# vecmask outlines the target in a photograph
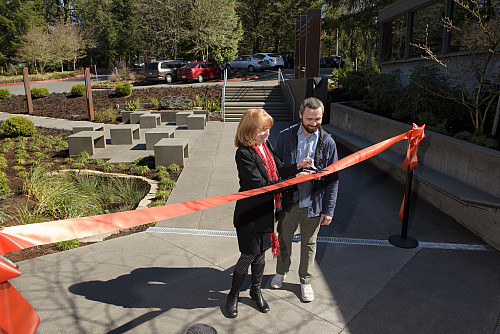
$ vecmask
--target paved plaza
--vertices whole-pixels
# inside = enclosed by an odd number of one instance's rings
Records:
[[[37,333],[186,333],[189,327],[198,323],[210,325],[220,333],[494,333],[500,334],[500,253],[488,247],[469,231],[422,199],[416,196],[411,209],[409,235],[420,241],[420,246],[413,249],[401,249],[390,245],[387,240],[390,236],[399,234],[401,227],[397,217],[405,187],[365,162],[340,172],[339,198],[332,225],[321,227],[313,282],[316,298],[312,303],[301,303],[298,273],[299,243],[294,243],[291,270],[282,289],[276,290],[269,288],[276,261],[267,253],[263,293],[271,308],[268,314],[259,313],[248,295],[250,280],[249,276],[241,294],[238,318],[232,319],[225,317],[225,300],[230,287],[232,268],[239,256],[232,220],[234,203],[228,204],[159,222],[147,231],[25,261],[18,264],[23,275],[10,281],[31,304],[42,319]],[[167,204],[176,203],[238,192],[238,183],[233,144],[237,123],[209,122],[205,129],[179,134],[189,139],[189,159]],[[118,149],[110,146],[110,150],[96,153],[118,161],[134,160],[147,150]],[[31,117],[36,125],[72,129],[76,122]],[[277,122],[272,130],[271,142],[275,142],[278,131],[290,124]],[[339,147],[340,158],[351,153]],[[0,120],[13,115],[0,114]]]

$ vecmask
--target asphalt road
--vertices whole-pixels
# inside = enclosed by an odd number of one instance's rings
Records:
[[[37,87],[44,87],[48,89],[50,93],[69,93],[73,85],[85,83],[84,78],[78,78],[52,82],[32,83],[30,88]],[[266,70],[264,71],[255,73],[260,77],[258,79],[238,81],[230,81],[227,85],[240,85],[249,84],[254,85],[258,83],[262,85],[276,85],[278,82],[278,71],[274,70]],[[171,83],[138,85],[132,88],[137,89],[155,87],[182,86],[182,87],[191,86],[199,86],[220,85],[222,81],[216,80],[218,81],[209,81],[201,83],[193,82],[194,83],[185,84],[181,81],[175,81]],[[24,95],[25,93],[24,84],[19,84],[2,86],[0,87],[9,89],[12,95]],[[282,71],[284,79],[287,80],[294,79],[293,69],[283,69]],[[332,69],[328,68],[321,68],[320,73],[322,77],[328,77],[331,75]],[[109,75],[98,75],[96,79],[95,75],[91,77],[92,82],[101,81],[105,81]]]

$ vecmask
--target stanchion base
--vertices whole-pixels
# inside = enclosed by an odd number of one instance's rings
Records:
[[[389,237],[388,241],[393,245],[400,248],[406,248],[408,249],[417,247],[419,243],[416,239],[408,236],[404,239],[399,235],[394,235],[390,237]]]

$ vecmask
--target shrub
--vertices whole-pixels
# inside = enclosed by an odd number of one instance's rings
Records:
[[[169,174],[167,170],[160,170],[158,171],[157,169],[156,174],[156,178],[159,180],[165,179],[169,177]]]
[[[150,99],[150,103],[152,108],[158,108],[159,106],[159,100],[157,98],[151,97]]]
[[[11,117],[7,119],[2,123],[1,128],[3,134],[8,137],[12,137],[23,136],[21,137],[32,136],[36,132],[36,128],[33,122],[26,118],[19,116],[14,116],[16,117]]]
[[[173,163],[168,166],[167,171],[171,172],[175,172],[180,171],[180,166],[177,164]]]
[[[7,99],[11,97],[11,94],[9,90],[8,89],[0,88],[0,99]]]
[[[100,171],[106,172],[112,169],[113,167],[113,165],[111,163],[107,162],[103,163],[99,166]]]
[[[203,106],[203,102],[204,102],[202,98],[198,95],[196,95],[194,100],[193,102],[195,107],[201,107]]]
[[[54,72],[48,75],[48,79],[62,79],[66,78],[75,77],[76,75],[76,73],[74,72]]]
[[[75,84],[71,89],[71,94],[74,96],[84,96],[86,93],[86,89],[85,84]]]
[[[170,196],[171,190],[169,189],[167,190],[158,190],[155,195],[155,199],[160,200],[166,200]]]
[[[125,110],[128,111],[135,111],[139,109],[140,109],[140,100],[141,99],[137,98],[131,102],[126,102],[126,105]]]
[[[109,121],[114,122],[115,122],[118,116],[118,115],[117,111],[116,111],[112,109],[107,109],[106,112],[107,116],[109,120]]]
[[[221,111],[221,107],[220,102],[216,101],[211,101],[206,103],[206,109],[210,111]]]
[[[0,171],[0,196],[3,196],[8,194],[11,192],[9,187],[6,173]]]
[[[104,120],[104,116],[102,112],[98,111],[95,111],[94,116],[96,122],[102,122]]]
[[[158,190],[170,190],[174,188],[175,188],[176,184],[177,183],[169,178],[167,178],[159,181],[158,186]]]
[[[7,167],[8,166],[8,162],[7,160],[4,156],[0,156],[0,169],[3,169]]]
[[[120,84],[116,85],[115,90],[115,94],[120,97],[130,95],[132,92],[132,87],[130,83],[122,83],[124,84]]]
[[[49,95],[49,92],[47,88],[41,87],[36,87],[31,89],[31,95],[33,99],[45,97]]]

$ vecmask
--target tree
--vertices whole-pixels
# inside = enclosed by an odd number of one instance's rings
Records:
[[[137,0],[135,4],[138,16],[139,33],[143,44],[143,52],[149,53],[157,57],[161,55],[170,58],[178,58],[180,51],[180,45],[185,39],[187,34],[185,24],[188,5],[184,0],[180,2],[173,0]]]
[[[82,55],[83,43],[78,26],[72,26],[69,24],[61,24],[63,25],[58,25],[52,29],[50,34],[51,40],[51,51],[53,59],[54,59],[61,64],[61,71],[64,71],[64,61],[73,61],[73,69],[75,69],[76,60]]]
[[[34,67],[38,74],[38,69],[42,74],[46,65],[54,60],[52,53],[50,35],[44,27],[35,27],[29,31],[24,37],[23,45],[17,50],[16,60],[26,62]]]
[[[467,1],[455,0],[455,3],[465,9],[467,15],[465,20],[459,25],[448,18],[443,19],[445,28],[452,32],[461,45],[467,49],[467,57],[456,58],[452,60],[442,58],[426,43],[412,45],[424,51],[424,57],[439,65],[443,73],[447,75],[452,85],[459,91],[458,95],[434,93],[451,100],[458,101],[468,109],[476,135],[482,135],[489,111],[493,108],[495,102],[500,94],[499,85],[500,69],[495,65],[499,54],[500,40],[500,21],[498,17],[499,5],[492,5],[482,1],[474,0]],[[496,128],[492,127],[492,133],[496,133]]]
[[[379,9],[388,6],[398,0],[343,0],[339,1],[329,0],[325,0],[325,11],[328,13],[324,20],[323,29],[326,36],[330,36],[330,44],[332,39],[337,39],[337,31],[339,38],[339,46],[341,51],[339,55],[346,57],[352,60],[357,59],[369,66],[370,60],[375,55],[378,38],[378,25],[376,21]]]
[[[238,19],[235,14],[235,5],[234,0],[192,0],[191,5],[188,11],[187,22],[187,28],[189,31],[189,37],[192,44],[192,54],[199,56],[203,60],[207,60],[211,57],[213,52],[217,62],[222,63],[223,57],[233,57],[236,53],[236,47],[241,35],[239,27]]]
[[[33,1],[9,0],[0,0],[0,30],[2,33],[2,38],[0,38],[0,65],[3,65],[13,59],[23,40],[23,35],[27,33],[32,27],[40,25],[44,22],[43,17],[43,13],[41,4],[41,0]]]

